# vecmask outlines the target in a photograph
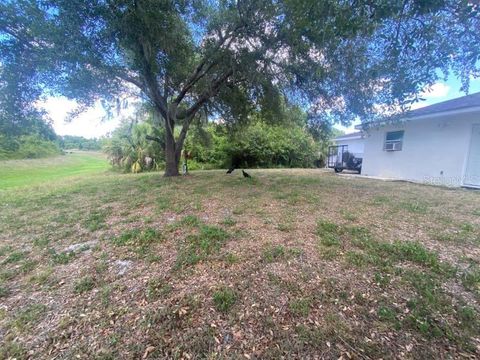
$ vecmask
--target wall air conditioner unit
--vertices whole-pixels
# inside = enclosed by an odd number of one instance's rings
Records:
[[[401,150],[401,143],[399,142],[389,142],[385,144],[385,151],[397,151]]]

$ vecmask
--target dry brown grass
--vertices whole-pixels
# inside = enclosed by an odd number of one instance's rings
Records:
[[[127,175],[109,174],[0,192],[0,318],[1,358],[172,358],[380,358],[479,357],[480,353],[479,315],[480,311],[480,192],[343,177],[321,170],[252,170],[253,180],[245,179],[236,172],[230,177],[219,171],[195,172],[187,178],[165,179],[158,174]]]

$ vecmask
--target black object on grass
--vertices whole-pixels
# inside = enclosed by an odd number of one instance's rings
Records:
[[[248,173],[243,170],[242,169],[242,173],[245,178],[251,178],[251,177]]]

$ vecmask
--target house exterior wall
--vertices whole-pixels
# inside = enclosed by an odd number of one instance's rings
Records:
[[[362,158],[364,153],[364,139],[354,139],[336,140],[335,143],[337,145],[348,145],[348,151],[358,158]]]
[[[415,119],[397,124],[369,129],[365,135],[365,147],[362,170],[363,175],[407,180],[438,185],[455,186],[461,186],[464,182],[464,176],[468,157],[473,124],[480,124],[480,112]],[[384,151],[384,142],[387,131],[404,130],[403,146],[401,151]]]

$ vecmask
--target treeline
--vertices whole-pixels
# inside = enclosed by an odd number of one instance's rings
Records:
[[[232,128],[230,124],[222,121],[208,122],[200,118],[191,126],[185,142],[184,151],[188,156],[189,170],[200,169],[226,168],[231,166],[247,168],[262,167],[266,168],[279,167],[320,167],[324,165],[325,153],[332,133],[331,129],[326,127],[322,132],[309,130],[306,114],[297,108],[290,108],[282,121],[269,121],[259,113],[253,115],[245,122]],[[135,172],[164,169],[164,132],[162,128],[154,125],[159,123],[151,116],[147,115],[140,121],[126,121],[112,133],[111,137],[106,141],[105,150],[109,156],[111,163],[127,172]],[[180,129],[175,128],[177,135]]]
[[[64,136],[59,136],[57,141],[60,148],[67,150],[74,149],[82,150],[87,151],[100,151],[105,144],[105,139],[101,138],[88,139],[81,136],[76,136],[66,135]]]
[[[0,134],[0,160],[17,159],[27,159],[40,158],[60,155],[62,151],[56,142],[44,137],[39,134],[22,135],[13,137],[9,137],[6,135]]]
[[[40,115],[34,114],[26,120],[17,123],[13,121],[0,110],[0,160],[13,159],[17,159],[38,158],[58,155],[62,152],[56,141],[57,137],[50,123],[44,121]]]
[[[69,136],[71,135],[62,136],[56,135],[52,127],[48,123],[44,123],[43,120],[38,120],[37,126],[25,129],[24,131],[15,133],[11,132],[0,133],[0,160],[17,159],[30,159],[56,156],[64,153],[64,150],[70,150],[75,149],[87,151],[100,151],[105,143],[105,139],[89,139],[79,136]]]

